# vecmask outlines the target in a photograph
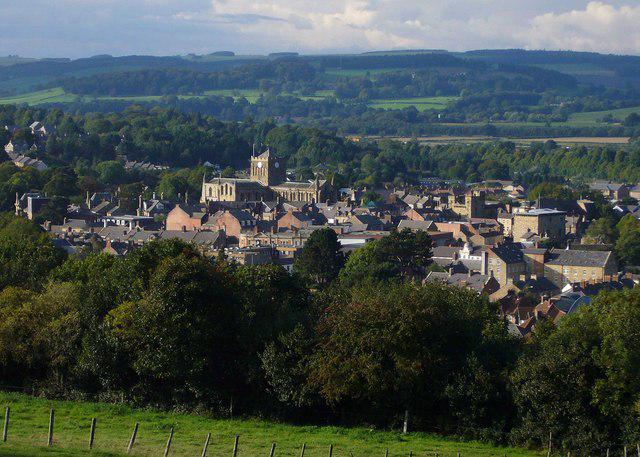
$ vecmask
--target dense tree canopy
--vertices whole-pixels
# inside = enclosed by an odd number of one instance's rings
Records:
[[[520,360],[514,375],[514,392],[522,423],[518,431],[522,436],[521,440],[545,443],[550,433],[556,437],[556,445],[582,453],[605,453],[607,448],[620,448],[626,443],[635,442],[639,435],[638,405],[640,390],[638,382],[640,372],[635,325],[638,318],[640,296],[636,290],[624,291],[599,296],[593,304],[566,318],[555,329],[550,326],[538,329],[527,352]]]

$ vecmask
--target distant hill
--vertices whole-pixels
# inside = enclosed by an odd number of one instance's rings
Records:
[[[640,89],[640,56],[604,54],[589,52],[508,49],[506,50],[478,50],[455,54],[466,59],[495,63],[505,63],[537,66],[562,72],[576,77],[580,83],[602,85],[607,87],[624,88],[630,85]]]
[[[28,61],[20,61],[0,67],[0,94],[9,95],[30,91],[57,78],[73,76],[77,77],[116,72],[147,69],[160,69],[177,68],[209,72],[257,62],[257,59],[240,57],[205,60],[199,61],[178,57],[131,56],[116,57],[105,55],[73,60],[59,59],[47,59]]]

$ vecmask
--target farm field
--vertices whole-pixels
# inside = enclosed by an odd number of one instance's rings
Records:
[[[139,422],[139,430],[131,455],[158,456],[164,451],[171,427],[175,427],[170,456],[200,456],[207,433],[212,433],[207,456],[231,455],[235,436],[240,435],[238,457],[268,456],[272,443],[276,443],[275,456],[299,456],[302,444],[306,443],[305,457],[328,456],[329,445],[333,445],[333,456],[340,457],[384,456],[388,447],[390,456],[407,456],[412,450],[414,455],[438,455],[444,457],[454,457],[459,450],[461,456],[487,457],[491,456],[526,457],[542,456],[542,453],[520,449],[496,447],[475,442],[459,442],[429,434],[413,433],[406,435],[394,432],[383,432],[362,428],[294,426],[261,420],[217,420],[200,416],[144,410],[134,410],[124,406],[93,403],[51,401],[31,397],[21,394],[0,392],[0,407],[11,406],[8,441],[0,444],[0,456],[75,456],[86,455],[91,421],[93,417],[97,418],[93,455],[101,457],[126,455],[126,449],[135,423]],[[46,447],[49,413],[51,407],[55,409],[54,442],[52,449]]]
[[[68,94],[61,88],[54,88],[45,90],[27,93],[12,97],[0,98],[0,104],[20,104],[37,105],[45,103],[67,102],[71,102],[75,99],[75,95]]]
[[[334,76],[351,77],[357,77],[364,76],[368,74],[373,75],[383,73],[387,73],[401,71],[405,70],[406,72],[407,68],[380,68],[376,69],[329,69],[325,70],[325,74]]]
[[[61,87],[55,88],[32,92],[10,97],[0,98],[0,105],[5,104],[27,104],[33,106],[49,103],[68,103],[73,102],[79,95],[66,93]],[[179,95],[178,97],[183,99],[192,98],[197,98],[214,95],[234,97],[235,98],[245,97],[251,103],[255,103],[263,92],[257,89],[222,89],[205,91],[203,95]],[[96,97],[84,96],[84,99],[118,100],[139,101],[139,102],[160,100],[163,97],[159,95],[150,95],[148,96],[100,96]],[[302,96],[294,94],[282,94],[285,95],[293,95],[305,100],[312,99],[321,99],[332,95],[334,91],[319,91],[314,95],[306,96]]]
[[[629,114],[636,113],[640,114],[640,106],[634,107],[611,110],[580,113],[576,113],[572,114],[567,122],[568,125],[574,125],[578,126],[583,125],[590,125],[597,124],[604,117],[608,115],[612,116],[612,117],[623,121]]]
[[[448,96],[450,97],[431,97],[413,98],[391,99],[379,99],[373,100],[369,103],[369,107],[381,109],[402,109],[413,106],[420,111],[429,109],[440,110],[444,109],[449,104],[459,99],[459,97]]]
[[[370,136],[364,137],[373,140],[389,139],[404,142],[415,140],[422,144],[433,145],[459,143],[467,144],[484,142],[507,141],[511,141],[521,145],[528,145],[535,142],[544,142],[552,140],[561,145],[596,145],[619,144],[629,144],[630,137],[566,137],[544,138],[514,138],[483,136],[479,135],[471,136],[464,136],[442,135],[440,136],[429,136],[413,138],[405,137],[390,137]],[[349,137],[352,138],[360,138],[358,137]]]

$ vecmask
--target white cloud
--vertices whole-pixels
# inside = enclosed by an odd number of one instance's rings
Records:
[[[547,13],[533,18],[529,38],[530,46],[542,48],[575,49],[604,52],[609,52],[613,51],[640,54],[640,7],[624,6],[618,7],[599,1],[591,1],[583,10],[574,10],[562,13]]]
[[[635,0],[322,0],[55,0],[0,0],[0,14],[4,24],[0,31],[0,55],[10,53],[34,56],[85,56],[100,53],[125,54],[141,53],[162,54],[197,52],[201,53],[224,49],[247,53],[293,50],[304,52],[362,51],[375,49],[432,48],[455,50],[514,47],[587,50],[640,54],[640,7]]]

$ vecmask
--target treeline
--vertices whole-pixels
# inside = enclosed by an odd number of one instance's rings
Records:
[[[538,99],[537,95],[500,94],[472,97],[458,101],[443,111],[429,110],[419,111],[414,107],[390,110],[372,108],[367,105],[367,98],[346,103],[332,97],[306,100],[296,96],[268,94],[251,103],[245,98],[240,97],[236,100],[230,96],[206,96],[195,98],[180,98],[176,96],[167,96],[157,101],[147,101],[105,100],[82,98],[74,102],[45,104],[42,108],[63,110],[74,113],[118,113],[134,107],[172,109],[187,113],[197,113],[218,118],[225,121],[241,121],[249,117],[259,119],[275,117],[282,123],[292,123],[321,128],[347,135],[384,135],[399,136],[456,135],[460,136],[477,135],[536,138],[567,136],[637,136],[640,131],[637,124],[623,125],[603,122],[597,126],[585,127],[550,123],[565,121],[572,111],[567,109],[533,109],[520,102],[524,99]],[[581,110],[600,105],[589,104],[586,100],[579,105]],[[607,102],[607,106],[622,107],[623,102],[611,104]],[[626,121],[626,118],[613,121]],[[530,122],[523,125],[517,122]]]
[[[413,70],[405,65],[391,71],[357,76],[324,74],[323,70],[327,69],[321,59],[320,68],[303,58],[284,58],[212,72],[168,68],[164,69],[147,69],[68,78],[53,81],[49,86],[62,86],[67,92],[80,95],[100,95],[119,96],[201,94],[206,90],[223,89],[260,89],[264,91],[287,92],[299,91],[304,94],[312,94],[318,89],[332,89],[340,99],[387,98],[418,97],[436,95],[457,95],[490,91],[509,92],[541,92],[551,90],[574,90],[577,82],[572,77],[555,71],[539,68],[500,64],[493,65],[473,64],[454,58],[460,67],[452,69],[445,63],[439,61],[447,55],[433,54],[426,64]],[[383,57],[385,61],[394,62],[389,57]]]
[[[134,106],[119,114],[104,114],[72,115],[57,109],[50,110],[8,107],[0,107],[0,124],[5,125],[27,126],[36,120],[54,127],[55,131],[50,134],[40,152],[40,157],[69,164],[82,159],[91,163],[98,161],[114,160],[119,156],[126,156],[129,160],[146,161],[164,165],[179,166],[191,166],[208,161],[228,165],[243,166],[251,153],[250,142],[243,138],[238,127],[232,123],[226,124],[211,117],[197,114],[184,114],[174,110],[160,109],[144,109]],[[33,145],[35,138],[24,128],[12,136]],[[1,140],[9,141],[11,135],[3,130]],[[247,123],[246,131],[251,128]]]
[[[555,448],[586,454],[616,450],[639,439],[637,404],[640,366],[633,354],[640,350],[632,327],[639,317],[640,293],[633,291],[601,295],[593,304],[562,320],[558,326],[539,322],[529,344],[511,337],[495,305],[467,290],[408,280],[429,265],[431,243],[427,234],[394,233],[355,252],[344,261],[334,231],[315,231],[296,263],[293,276],[278,266],[238,266],[227,262],[222,254],[213,259],[202,256],[194,247],[178,241],[150,243],[121,259],[97,253],[66,259],[36,227],[26,220],[2,217],[0,227],[0,387],[20,387],[49,396],[70,399],[90,398],[138,405],[196,410],[222,415],[259,415],[311,423],[366,424],[379,427],[398,427],[408,413],[410,430],[421,430],[523,445],[544,446],[551,432]]]
[[[95,169],[101,162],[112,175],[123,177],[123,172],[116,169],[120,157],[125,156],[130,160],[146,161],[178,168],[195,167],[208,161],[224,168],[245,169],[254,144],[272,147],[277,154],[286,159],[288,168],[295,169],[300,179],[313,179],[314,167],[320,164],[327,166],[329,175],[336,175],[342,185],[356,185],[376,186],[386,182],[411,183],[425,177],[432,176],[470,181],[538,176],[537,182],[556,177],[589,180],[595,178],[640,182],[640,146],[636,140],[627,145],[563,147],[551,141],[521,147],[509,142],[492,142],[471,144],[421,145],[416,142],[368,141],[352,142],[325,129],[321,121],[316,126],[280,125],[269,119],[257,122],[247,117],[243,122],[223,123],[212,117],[157,108],[130,107],[120,114],[101,114],[71,115],[57,109],[49,110],[5,106],[0,108],[0,124],[26,126],[35,121],[44,122],[56,128],[36,154],[53,167],[73,169],[77,177],[85,176],[101,183],[120,184],[131,182],[129,177],[114,179],[97,178],[103,173]],[[36,141],[28,129],[20,129],[13,134],[0,129],[0,141],[4,144],[12,138],[18,143],[25,140],[29,145]],[[137,174],[129,176],[153,188],[158,185],[157,178]],[[466,133],[496,135],[495,126],[486,125]],[[20,192],[32,187],[27,179],[21,182]],[[403,111],[394,120],[399,124],[409,112]],[[181,185],[166,187],[184,192],[187,188]],[[363,122],[369,119],[365,111],[358,119]],[[89,186],[78,182],[78,188],[89,190]],[[624,127],[629,134],[639,127]],[[15,187],[7,187],[6,199]]]
[[[148,69],[133,71],[107,73],[85,77],[72,77],[53,81],[50,86],[62,86],[66,92],[82,95],[130,96],[141,95],[164,95],[201,94],[207,90],[226,89],[253,89],[285,91],[293,91],[303,89],[313,91],[313,82],[317,72],[310,64],[297,60],[279,60],[255,64],[245,65],[215,72],[207,72],[174,68],[164,69]],[[305,82],[304,86],[300,86],[299,82]]]
[[[551,140],[544,144],[540,143],[533,144],[529,147],[518,147],[510,142],[469,145],[450,145],[427,148],[424,153],[429,160],[425,167],[438,176],[476,181],[483,179],[514,177],[529,173],[537,173],[547,177],[554,176],[575,180],[588,180],[597,178],[616,180],[633,183],[640,181],[640,144],[636,142],[623,146],[597,146],[589,147],[583,146],[567,148],[561,147]]]
[[[123,71],[166,68],[172,68],[191,69],[201,71],[213,71],[251,63],[258,61],[252,58],[242,59],[243,58],[204,61],[190,60],[179,57],[167,56],[163,57],[149,56],[129,56],[115,57],[107,55],[72,60],[68,59],[44,59],[0,67],[0,79],[5,81],[26,79],[34,77],[48,81],[64,77],[68,75],[87,73],[102,74],[117,71]],[[12,95],[18,91],[14,90],[5,90],[4,95]],[[31,80],[27,84],[32,85]]]
[[[615,71],[618,76],[632,77],[636,78],[640,72],[640,60],[639,56],[608,55],[589,52],[561,51],[540,51],[532,50],[512,49],[510,50],[482,50],[465,52],[463,56],[488,62],[496,62],[521,65],[530,65],[535,64],[539,65],[560,64],[585,64],[598,65],[605,69],[611,69]]]

